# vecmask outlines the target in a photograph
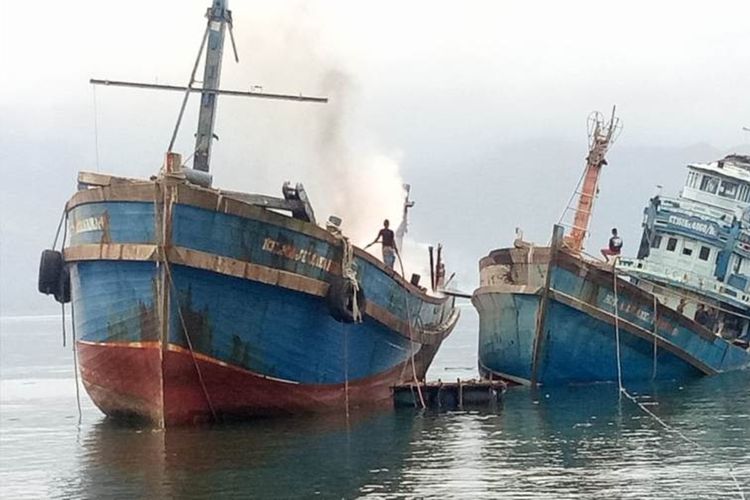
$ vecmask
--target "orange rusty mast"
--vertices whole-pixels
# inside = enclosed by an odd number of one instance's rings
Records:
[[[621,122],[615,115],[615,107],[613,107],[610,120],[606,123],[603,116],[600,112],[595,112],[590,115],[588,121],[589,143],[589,152],[584,173],[574,194],[578,194],[578,201],[575,207],[569,206],[565,211],[574,210],[573,221],[572,225],[568,225],[569,233],[564,239],[566,247],[579,254],[583,249],[584,241],[589,229],[595,198],[598,192],[598,186],[600,174],[602,167],[607,164],[605,155],[621,129]]]

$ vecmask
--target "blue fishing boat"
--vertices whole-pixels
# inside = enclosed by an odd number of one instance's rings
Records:
[[[645,210],[642,241],[636,258],[615,257],[612,262],[601,262],[583,254],[583,247],[606,154],[619,126],[614,114],[607,123],[598,115],[592,118],[590,149],[571,226],[555,225],[551,246],[538,247],[518,237],[511,248],[494,250],[480,261],[480,286],[471,297],[480,317],[479,346],[479,368],[484,376],[526,385],[604,382],[635,382],[662,379],[680,380],[750,367],[748,332],[750,310],[750,157],[733,155],[716,162],[689,165],[687,183],[678,197],[657,196],[651,199]]]
[[[408,280],[350,242],[340,230],[340,219],[331,216],[325,227],[319,226],[303,185],[284,184],[281,198],[212,188],[209,167],[217,100],[220,94],[325,103],[326,98],[220,90],[219,84],[224,37],[232,19],[225,0],[215,0],[208,10],[201,51],[206,53],[202,88],[193,88],[199,55],[188,87],[93,80],[97,84],[176,90],[185,93],[178,126],[190,92],[202,95],[193,168],[188,168],[170,146],[161,172],[149,179],[135,179],[85,172],[78,174],[79,189],[65,205],[63,250],[45,250],[40,264],[39,289],[63,303],[70,301],[82,382],[95,404],[109,417],[140,417],[161,426],[262,415],[322,411],[391,402],[391,385],[422,380],[443,339],[451,332],[459,316],[452,297],[418,287],[418,279]]]

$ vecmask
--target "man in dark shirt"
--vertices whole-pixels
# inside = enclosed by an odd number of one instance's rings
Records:
[[[394,232],[389,229],[389,220],[385,219],[383,225],[384,227],[379,232],[374,241],[366,246],[365,249],[376,243],[380,240],[382,244],[382,252],[383,260],[387,267],[392,269],[394,265],[396,256],[398,252],[395,242]]]
[[[709,320],[709,317],[707,312],[705,309],[703,304],[698,304],[694,317],[694,320],[701,325],[706,326]]]
[[[612,237],[609,239],[608,248],[602,249],[601,252],[608,263],[609,261],[609,256],[620,256],[621,250],[623,244],[622,240],[618,235],[618,231],[615,227],[612,230]]]

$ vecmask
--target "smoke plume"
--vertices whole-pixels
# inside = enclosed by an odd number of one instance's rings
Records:
[[[251,55],[224,86],[228,88],[261,87],[265,91],[323,95],[329,98],[328,104],[314,104],[258,101],[248,104],[226,100],[220,104],[218,129],[229,158],[220,161],[221,142],[216,147],[215,169],[217,181],[229,187],[258,192],[277,192],[284,180],[304,183],[319,222],[322,226],[331,214],[343,219],[342,229],[355,245],[363,247],[375,238],[385,219],[389,219],[394,231],[401,221],[405,193],[396,151],[387,152],[357,115],[362,92],[345,61],[327,48],[325,41],[306,15],[306,7],[298,6],[296,12],[288,12],[252,27],[252,33],[239,42],[241,52],[243,46],[252,47]],[[426,246],[411,241],[407,235],[402,250],[407,276],[412,272],[428,275]],[[369,248],[373,255],[380,257],[379,245]],[[236,71],[225,62],[225,70]]]

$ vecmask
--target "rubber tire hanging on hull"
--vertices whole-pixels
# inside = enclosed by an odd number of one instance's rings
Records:
[[[344,323],[354,323],[354,316],[352,308],[353,284],[348,280],[337,276],[331,280],[326,298],[331,316],[337,321]],[[360,284],[356,295],[358,307],[361,314],[365,311],[365,295]]]
[[[70,302],[70,278],[69,271],[65,263],[61,252],[47,249],[42,252],[40,262],[38,281],[38,291],[48,295],[53,294],[57,302],[66,303]]]

